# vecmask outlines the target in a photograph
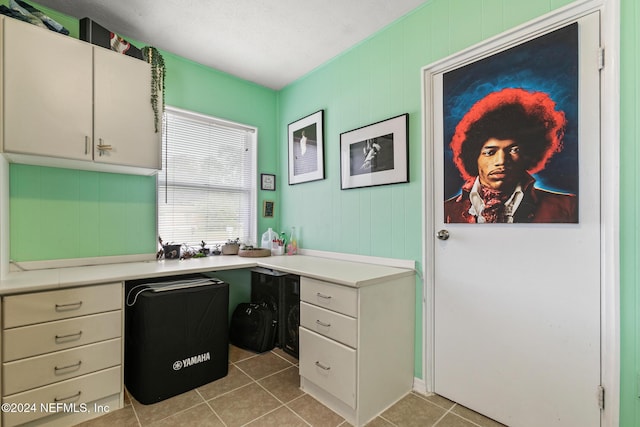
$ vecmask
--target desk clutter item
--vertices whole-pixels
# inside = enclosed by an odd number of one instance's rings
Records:
[[[177,245],[171,244],[169,245],[165,245],[163,246],[164,256],[165,259],[179,259],[181,254],[181,245]]]
[[[231,240],[230,238],[222,247],[222,254],[225,255],[237,255],[239,251],[240,246],[239,239]]]
[[[66,35],[69,35],[69,30],[30,4],[20,0],[10,0],[8,9],[5,5],[0,5],[0,14],[6,15],[19,20]]]
[[[243,248],[245,249],[240,249],[238,253],[238,256],[243,257],[266,257],[271,256],[271,250],[263,248]]]
[[[131,44],[126,40],[115,33],[105,28],[91,19],[86,17],[79,20],[79,36],[80,40],[86,41],[92,44],[100,46],[104,48],[142,60],[144,60],[143,55],[141,50]]]
[[[152,404],[185,392],[226,376],[228,372],[228,313],[229,287],[227,283],[198,274],[129,281],[125,282],[126,296],[125,325],[125,369],[124,380],[128,391],[142,404]]]
[[[278,323],[275,311],[265,303],[239,303],[232,314],[229,337],[230,342],[238,347],[260,353],[268,351],[275,347],[275,343]]]

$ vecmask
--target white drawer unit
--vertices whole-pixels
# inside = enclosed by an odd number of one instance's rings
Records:
[[[5,297],[3,302],[4,328],[8,328],[56,320],[121,309],[122,305],[122,283],[117,283],[104,285],[83,287],[51,291],[17,295]]]
[[[3,360],[7,362],[37,354],[42,354],[88,344],[121,336],[122,326],[122,315],[120,310],[109,312],[32,325],[4,330],[3,335]]]
[[[300,325],[309,330],[313,331],[351,347],[355,348],[357,344],[357,319],[353,317],[348,316],[319,307],[313,305],[305,302],[300,302]]]
[[[2,403],[36,404],[36,411],[18,413],[2,412],[2,425],[6,427],[36,420],[45,424],[77,423],[101,414],[91,411],[56,411],[55,407],[80,407],[96,401],[109,402],[111,411],[123,407],[123,341],[123,283],[105,284],[15,295],[4,297],[2,307],[3,320],[2,341]],[[54,405],[54,411],[46,411],[47,405]]]
[[[357,317],[358,297],[358,289],[334,284],[305,277],[301,279],[304,283],[300,291],[300,300],[353,317]]]
[[[302,389],[338,413],[356,427],[364,425],[412,390],[414,366],[415,279],[412,274],[359,287],[347,286],[301,276],[300,295],[300,334],[299,363]]]
[[[122,388],[122,367],[118,366],[90,374],[85,375],[3,398],[1,402],[20,408],[21,411],[11,411],[3,413],[3,427],[11,427],[48,416],[52,418],[57,418],[57,425],[71,425],[81,422],[76,420],[81,419],[85,410],[95,412],[97,405],[85,402],[95,402],[103,397],[118,394]],[[74,418],[73,422],[66,423],[58,419]],[[117,409],[111,406],[110,411]],[[30,405],[27,410],[25,404]]]
[[[3,395],[9,395],[52,383],[108,368],[121,365],[121,339],[117,338],[93,344],[18,360],[13,362],[5,363],[3,369]]]

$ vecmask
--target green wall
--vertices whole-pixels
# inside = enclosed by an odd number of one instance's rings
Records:
[[[10,168],[10,195],[11,241],[10,248],[11,258],[16,261],[27,261],[155,253],[156,183],[155,177],[126,175],[13,164]]]
[[[621,38],[620,67],[621,85],[620,150],[621,154],[620,165],[620,299],[621,341],[620,345],[621,359],[621,394],[620,427],[640,427],[640,262],[640,205],[637,198],[640,193],[640,150],[637,145],[640,138],[640,86],[637,79],[640,74],[640,30],[638,26],[640,19],[640,4],[635,0],[621,0]]]
[[[283,90],[279,94],[280,142],[286,143],[286,125],[319,109],[325,109],[325,146],[326,180],[283,187],[280,195],[282,204],[281,223],[283,227],[296,226],[301,230],[300,245],[307,248],[416,260],[419,266],[422,258],[421,181],[421,90],[420,71],[422,67],[572,2],[568,0],[533,1],[527,0],[431,0],[411,13],[357,46],[343,53]],[[624,427],[640,427],[640,404],[638,387],[640,368],[640,295],[638,291],[639,273],[637,265],[640,236],[638,231],[639,205],[636,201],[639,179],[640,151],[635,147],[638,138],[640,90],[636,81],[640,71],[640,32],[637,25],[640,20],[640,8],[634,0],[621,0],[622,76],[621,153],[621,249],[621,394],[620,425]],[[340,190],[339,139],[340,133],[403,113],[410,113],[410,183],[362,189]],[[421,316],[422,282],[416,280],[417,301],[415,371],[417,377],[422,377],[422,321]],[[279,176],[287,177],[287,152],[281,148]]]
[[[110,255],[150,254],[156,251],[156,206],[155,177],[65,170],[54,168],[34,167],[12,164],[10,168],[10,258],[16,262],[49,259],[79,258]],[[166,64],[166,104],[258,127],[258,172],[275,172],[278,160],[276,154],[276,92],[161,50]],[[78,20],[33,3],[39,8],[69,29],[72,37],[79,36]],[[276,228],[276,218],[258,218],[258,240],[262,230],[270,226]],[[274,192],[259,192],[259,207],[265,198],[274,199]],[[140,47],[150,43],[131,41]],[[8,5],[8,0],[0,0],[0,4]]]

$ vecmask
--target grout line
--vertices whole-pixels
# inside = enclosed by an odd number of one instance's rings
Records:
[[[308,394],[303,392],[303,394],[287,402],[283,401],[276,396],[268,389],[258,382],[258,380],[254,380],[255,383],[264,390],[282,405],[275,409],[274,410],[284,407],[288,410],[292,412],[295,416],[302,420],[306,425],[313,426],[293,409],[288,405],[288,404],[297,400],[303,397]],[[281,372],[296,366],[292,365],[278,372],[271,375],[265,377],[260,380],[278,374],[276,373]],[[265,414],[255,420],[262,418]]]
[[[292,362],[288,359],[279,354],[275,350],[277,347],[270,351],[270,352],[275,355],[291,364],[291,365],[296,366],[297,366],[296,364]],[[283,350],[282,350],[283,352],[285,351]],[[294,356],[289,356],[292,357]]]
[[[255,381],[261,381],[263,380],[279,374],[285,371],[294,367],[296,366],[288,366],[290,367],[286,367],[280,370],[267,375],[258,379],[255,379]]]
[[[284,407],[284,405],[280,405],[275,408],[274,409],[263,414],[254,419],[252,419],[249,421],[241,425],[241,427],[247,426],[248,425],[260,419],[265,417],[270,414],[283,407]]]
[[[299,414],[286,404],[296,400],[306,395],[306,393],[293,399],[289,402],[285,402],[280,399],[259,382],[265,379],[273,376],[297,366],[273,351],[270,351],[271,353],[290,364],[291,365],[259,379],[255,379],[246,373],[246,372],[236,365],[237,369],[251,379],[251,381],[266,392],[276,400],[281,405],[262,415],[243,424],[243,427],[270,414],[281,408],[285,408],[290,411],[307,425],[312,427],[312,425]],[[250,383],[246,385],[252,384]]]
[[[139,426],[142,427],[142,424],[136,410],[134,404],[133,406],[132,396],[128,394],[128,390],[127,392],[125,387],[123,392],[129,396],[129,403],[133,411],[135,417],[137,421]],[[125,407],[121,408],[124,409],[124,408]]]
[[[204,403],[213,413],[224,426],[227,427],[227,425],[224,421],[209,403],[209,401],[202,396],[202,395],[198,389],[196,388],[195,390],[197,394],[201,397],[204,402]]]
[[[252,380],[248,383],[244,384],[233,389],[227,391],[223,393],[219,394],[214,397],[207,400],[205,398],[205,402],[208,402],[212,400],[218,399],[220,397],[225,396],[229,394],[239,390],[252,384],[252,383],[256,381],[248,377]]]
[[[453,413],[453,409],[457,406],[462,406],[457,403],[454,402],[454,404],[432,427],[436,427],[445,416],[450,413],[454,416],[462,419],[474,425],[475,426],[482,427],[481,425],[461,415],[454,412]]]
[[[396,424],[388,419],[382,416],[383,415],[379,415],[375,418],[380,418],[392,425],[392,426],[397,427],[398,427],[397,424]]]
[[[447,410],[446,411],[433,425],[433,427],[436,427],[440,422],[441,421],[450,413],[451,413],[452,409],[457,405],[455,403],[452,407]]]

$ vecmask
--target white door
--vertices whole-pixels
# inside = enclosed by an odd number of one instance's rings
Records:
[[[450,237],[445,240],[432,238],[433,248],[433,321],[433,385],[436,393],[511,426],[549,426],[586,427],[601,425],[597,395],[600,378],[600,204],[599,73],[598,69],[599,15],[594,13],[578,20],[579,54],[578,112],[579,224],[445,224],[443,209],[444,191],[443,105],[442,88],[444,71],[430,75],[427,92],[432,91],[433,111],[425,120],[433,125],[433,196],[432,209],[433,223],[425,228],[430,232],[447,231]],[[492,55],[501,49],[493,47]]]

